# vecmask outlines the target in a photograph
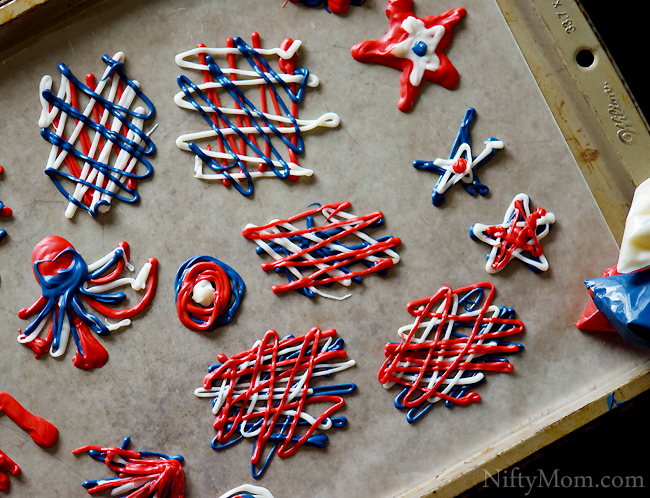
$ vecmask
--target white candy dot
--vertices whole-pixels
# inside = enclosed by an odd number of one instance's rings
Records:
[[[215,290],[211,283],[207,280],[201,280],[193,287],[192,294],[192,299],[195,303],[206,307],[212,305],[215,300]]]

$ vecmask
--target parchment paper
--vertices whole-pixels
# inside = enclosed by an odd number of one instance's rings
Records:
[[[462,77],[453,92],[433,84],[424,85],[412,113],[397,111],[399,72],[383,66],[359,64],[349,56],[352,44],[383,36],[388,29],[384,1],[372,0],[342,16],[281,1],[122,0],[98,3],[3,58],[0,68],[0,163],[7,169],[0,181],[0,198],[15,211],[13,218],[0,221],[10,234],[0,247],[0,388],[58,427],[61,439],[52,449],[42,450],[8,419],[0,416],[0,447],[23,468],[23,475],[11,478],[13,497],[86,496],[81,481],[113,476],[104,466],[85,456],[73,457],[71,449],[88,444],[117,445],[130,434],[134,448],[184,455],[188,497],[210,497],[252,480],[250,472],[251,441],[243,441],[226,451],[214,452],[209,444],[214,435],[209,402],[192,394],[219,353],[230,355],[251,347],[271,327],[282,335],[306,333],[312,326],[337,329],[357,367],[336,375],[335,382],[356,382],[358,389],[340,413],[350,419],[347,429],[331,432],[327,450],[302,448],[290,459],[275,458],[259,483],[280,497],[389,497],[403,492],[648,360],[648,351],[626,344],[617,335],[582,333],[573,326],[589,300],[582,282],[616,263],[617,247],[494,1],[417,0],[414,13],[422,17],[462,6],[468,10],[446,52]],[[303,40],[298,62],[320,77],[321,87],[309,90],[299,115],[312,118],[333,110],[342,117],[339,129],[305,134],[306,150],[299,163],[314,170],[314,177],[293,183],[272,179],[257,180],[254,197],[245,198],[225,186],[193,179],[194,157],[173,144],[178,134],[205,129],[198,114],[178,108],[171,99],[178,90],[174,55],[198,45],[224,46],[227,37],[241,36],[249,42],[252,31],[260,32],[264,48],[278,46],[286,36]],[[93,219],[80,211],[71,222],[63,216],[66,202],[43,173],[50,146],[39,135],[39,80],[50,73],[58,89],[57,63],[64,62],[79,76],[105,69],[100,56],[125,51],[127,75],[138,80],[157,108],[155,177],[139,184],[142,201],[137,207],[115,201],[110,212]],[[412,320],[405,303],[433,294],[442,284],[457,288],[485,279],[497,286],[496,304],[513,307],[527,328],[520,338],[526,350],[509,358],[516,368],[509,374],[488,374],[478,404],[448,409],[440,404],[417,424],[409,425],[392,403],[397,390],[386,391],[376,380],[385,342],[397,340],[396,329]],[[28,325],[16,313],[41,295],[29,262],[35,243],[53,233],[69,239],[89,263],[128,240],[133,264],[139,269],[150,255],[160,259],[158,294],[149,308],[128,327],[100,340],[111,356],[105,368],[87,372],[72,367],[73,344],[63,358],[35,360],[30,350],[16,343],[17,329]],[[352,297],[343,302],[270,292],[284,277],[262,271],[254,243],[240,236],[245,223],[259,224],[300,212],[311,202],[325,203],[351,200],[353,215],[382,209],[387,225],[371,235],[393,234],[402,238],[401,261],[383,278],[373,275],[352,286]],[[234,323],[212,333],[187,331],[176,318],[172,283],[179,264],[197,254],[211,254],[236,269],[246,282],[246,296]],[[494,277],[483,269],[489,246],[471,241],[467,233],[473,222],[500,223],[511,200],[519,191],[529,194],[533,203],[555,213],[558,223],[543,243],[551,270],[538,276],[516,260]],[[412,160],[447,157],[466,108],[473,106],[479,115],[472,132],[476,150],[492,135],[507,145],[480,174],[490,189],[488,198],[472,198],[458,187],[449,193],[444,208],[432,207],[429,196],[438,176],[413,169]]]

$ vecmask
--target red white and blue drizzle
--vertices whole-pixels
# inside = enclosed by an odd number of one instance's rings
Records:
[[[131,318],[143,310],[151,301],[155,295],[157,284],[157,258],[150,258],[135,278],[127,277],[119,278],[125,265],[131,273],[135,269],[129,262],[130,252],[128,243],[120,242],[117,248],[92,264],[86,264],[83,258],[67,240],[58,236],[48,236],[36,245],[32,254],[32,264],[35,277],[41,288],[42,296],[31,306],[21,310],[18,315],[22,320],[37,315],[23,332],[19,330],[18,342],[33,350],[36,358],[49,352],[52,357],[61,357],[65,352],[71,335],[75,343],[76,353],[72,363],[78,368],[86,370],[101,367],[108,361],[108,353],[93,336],[91,330],[100,336],[108,335],[113,331],[131,324]],[[137,291],[146,290],[142,300],[131,308],[116,310],[111,306],[121,303],[127,296],[122,292],[106,292],[127,285]],[[85,308],[84,303],[105,316],[119,321],[115,323],[101,321],[97,315]],[[39,337],[44,330],[48,330],[45,339]]]
[[[496,225],[486,225],[478,223],[470,227],[470,236],[473,240],[485,242],[493,247],[487,257],[486,269],[488,273],[494,274],[503,269],[514,258],[520,260],[528,266],[533,272],[538,273],[548,270],[549,264],[540,241],[547,236],[556,220],[555,215],[540,207],[531,212],[530,205],[530,199],[527,194],[521,193],[516,195],[506,211],[503,223]]]
[[[351,50],[352,57],[359,62],[381,64],[402,71],[400,82],[400,100],[397,107],[404,112],[409,112],[417,99],[420,87],[427,81],[435,82],[447,89],[453,89],[459,83],[459,74],[444,53],[451,40],[454,28],[466,13],[465,8],[457,8],[436,16],[419,18],[412,12],[413,4],[412,0],[389,0],[385,12],[390,21],[389,32],[379,40],[370,40],[356,44]]]
[[[317,286],[329,286],[336,282],[348,287],[353,282],[360,283],[363,276],[373,273],[384,275],[389,268],[400,261],[400,257],[393,249],[401,244],[400,238],[389,235],[374,239],[365,233],[364,229],[381,227],[384,223],[383,213],[379,210],[358,217],[343,211],[351,206],[349,201],[324,205],[312,204],[310,209],[284,220],[274,220],[262,226],[248,224],[241,233],[245,238],[253,240],[258,244],[257,254],[266,253],[275,260],[261,265],[265,271],[273,270],[285,273],[288,283],[271,286],[274,294],[295,290],[308,297],[320,296],[338,300],[347,299],[350,294],[339,297],[325,292]],[[324,219],[320,224],[316,220],[317,214]],[[297,227],[296,223],[305,223],[305,228]]]
[[[101,58],[107,67],[98,83],[92,73],[87,75],[85,84],[75,77],[69,68],[62,63],[57,66],[62,77],[57,95],[52,92],[52,77],[46,74],[41,80],[39,92],[42,109],[39,121],[42,137],[52,144],[45,171],[56,187],[68,200],[65,216],[72,219],[78,207],[83,209],[93,216],[108,211],[114,198],[129,203],[137,203],[141,199],[135,187],[138,180],[150,177],[153,173],[153,168],[147,157],[153,155],[157,149],[149,137],[155,126],[145,133],[142,126],[155,115],[155,106],[140,89],[140,82],[128,78],[124,72],[125,53],[118,52],[112,57],[105,55]],[[78,100],[78,92],[87,96],[88,100],[83,110]],[[138,97],[148,109],[139,105],[131,110]],[[71,192],[65,188],[70,182],[75,187]],[[74,125],[70,124],[69,118],[74,119]]]
[[[340,117],[331,111],[314,120],[298,119],[298,105],[304,98],[306,88],[319,86],[319,79],[306,68],[296,68],[297,52],[303,42],[286,38],[279,48],[261,49],[259,33],[252,33],[252,47],[239,37],[227,39],[227,46],[222,48],[208,48],[201,43],[197,48],[176,55],[176,63],[182,68],[201,72],[203,83],[197,85],[187,76],[181,75],[176,79],[181,90],[173,98],[179,107],[198,112],[209,126],[208,130],[180,135],[176,141],[177,147],[195,153],[195,177],[207,180],[218,180],[247,197],[254,193],[254,178],[271,177],[294,180],[302,176],[311,176],[313,171],[299,166],[297,156],[304,152],[302,133],[320,127],[332,128],[339,125]],[[253,101],[247,87],[258,87],[259,108]],[[272,56],[277,57],[280,73],[273,70],[266,59]],[[242,60],[249,64],[249,69],[237,69],[237,60]],[[209,143],[199,147],[197,141],[216,140],[216,149]],[[225,107],[223,99],[231,99],[233,107]],[[227,64],[218,65],[216,58],[224,58]],[[279,151],[280,146],[287,148],[286,156]]]
[[[448,159],[438,158],[433,161],[415,160],[412,165],[417,169],[429,171],[440,175],[432,193],[432,204],[437,207],[445,203],[445,194],[450,188],[459,183],[463,186],[466,192],[473,196],[477,195],[486,196],[489,192],[489,188],[480,182],[477,172],[493,158],[497,151],[504,148],[504,142],[491,137],[486,141],[484,150],[477,156],[473,155],[471,145],[471,135],[470,128],[476,117],[476,110],[470,107],[466,112]]]

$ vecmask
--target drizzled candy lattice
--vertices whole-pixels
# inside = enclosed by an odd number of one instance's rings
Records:
[[[248,484],[244,484],[225,493],[218,498],[274,498],[272,494],[265,488]]]
[[[387,389],[396,384],[404,387],[395,399],[395,407],[407,409],[407,421],[411,423],[417,420],[433,408],[434,404],[442,400],[448,407],[454,404],[465,405],[480,400],[480,395],[469,390],[485,380],[483,371],[509,372],[514,368],[506,359],[496,356],[520,351],[524,347],[519,344],[504,342],[502,338],[521,333],[525,325],[514,317],[514,309],[492,305],[495,292],[494,286],[487,281],[454,290],[447,286],[443,287],[433,296],[411,302],[407,306],[407,311],[416,318],[414,323],[399,328],[400,344],[388,343],[385,348],[386,359],[379,373],[378,379]]]
[[[342,396],[356,390],[355,384],[318,385],[317,378],[326,378],[355,364],[354,360],[343,361],[346,357],[343,340],[334,338],[336,331],[332,329],[323,331],[315,326],[306,335],[298,337],[288,336],[280,340],[275,330],[268,330],[262,340],[255,343],[252,348],[227,358],[223,353],[218,356],[218,364],[211,366],[201,388],[195,390],[195,396],[214,398],[212,410],[216,417],[213,427],[218,431],[211,445],[216,450],[226,448],[245,438],[254,438],[251,466],[253,478],[260,478],[275,453],[281,458],[292,455],[302,445],[323,448],[328,440],[327,435],[314,432],[347,425],[346,417],[330,417],[345,404]],[[322,413],[314,416],[307,412],[309,406],[316,403],[329,405]]]
[[[125,265],[130,272],[135,270],[129,262],[129,247],[127,242],[120,242],[118,247],[99,260],[89,265],[68,241],[58,236],[48,236],[37,244],[32,254],[33,271],[43,295],[30,307],[20,310],[19,317],[23,319],[36,315],[34,319],[18,337],[18,341],[33,350],[36,358],[49,352],[51,356],[58,357],[64,354],[71,334],[77,350],[72,364],[81,369],[100,368],[108,361],[108,353],[93,336],[91,330],[100,336],[109,335],[111,331],[131,324],[131,318],[144,309],[154,297],[157,284],[157,260],[151,257],[135,278],[119,277]],[[110,305],[119,305],[127,296],[122,292],[106,292],[129,284],[136,292],[147,288],[142,300],[133,307],[120,310],[113,309]],[[97,315],[86,309],[84,303],[90,306],[93,310],[119,322],[104,324]],[[38,337],[49,323],[45,340]]]
[[[149,137],[143,130],[144,122],[155,115],[155,107],[140,89],[137,81],[130,80],[124,73],[124,54],[118,51],[112,58],[104,54],[102,59],[107,67],[98,83],[93,73],[87,75],[85,84],[78,80],[67,66],[61,62],[58,67],[62,77],[57,95],[52,92],[52,78],[46,74],[40,81],[40,99],[42,108],[39,124],[43,138],[52,144],[45,171],[57,188],[70,201],[64,215],[71,219],[79,206],[95,216],[100,212],[108,211],[114,198],[130,203],[137,203],[140,197],[136,189],[136,180],[151,177],[153,169],[147,157],[155,153],[155,146]],[[78,100],[79,94],[85,95],[88,101],[84,104]],[[146,105],[147,110],[137,103],[137,97]],[[72,192],[65,187],[71,183],[73,187]]]
[[[239,37],[228,39],[226,48],[208,48],[201,44],[197,48],[177,55],[176,62],[180,67],[201,72],[203,83],[197,85],[184,74],[177,79],[181,91],[173,98],[180,107],[198,112],[209,126],[208,130],[180,135],[176,141],[177,147],[195,153],[195,177],[208,180],[221,180],[226,187],[231,185],[243,195],[251,195],[254,190],[253,179],[261,177],[297,178],[312,175],[313,171],[299,166],[297,156],[304,152],[303,132],[319,127],[337,127],[340,121],[337,114],[327,113],[314,120],[298,119],[298,104],[303,100],[307,86],[316,87],[320,80],[305,68],[296,68],[297,51],[302,43],[298,40],[286,39],[279,48],[261,49],[259,34],[252,33],[252,47]],[[279,71],[274,70],[267,59],[277,56]],[[236,66],[238,62],[248,64],[249,68],[241,69]],[[286,155],[280,151],[286,147]],[[198,63],[191,60],[198,58]]]
[[[480,182],[477,173],[479,169],[489,162],[498,150],[504,147],[503,142],[494,138],[490,138],[486,141],[484,150],[477,156],[472,156],[470,127],[476,117],[476,111],[471,107],[466,113],[448,159],[437,158],[433,161],[425,161],[417,160],[412,163],[416,169],[430,171],[440,176],[432,192],[432,202],[434,206],[441,206],[445,201],[445,194],[453,185],[460,183],[471,196],[478,194],[485,197],[489,192],[489,188]]]
[[[285,273],[289,283],[272,286],[273,292],[278,293],[295,290],[311,298],[316,294],[329,298],[344,299],[350,295],[338,298],[323,292],[316,287],[338,282],[348,287],[352,281],[360,283],[362,276],[376,272],[384,274],[387,269],[399,262],[399,255],[391,249],[401,244],[399,237],[387,236],[374,239],[365,233],[363,229],[380,227],[384,223],[382,211],[377,211],[361,216],[354,216],[343,211],[350,206],[349,201],[321,206],[317,204],[313,208],[285,220],[276,220],[260,227],[250,224],[243,229],[243,236],[256,241],[258,254],[265,252],[275,261],[262,264],[262,269]],[[316,221],[315,216],[320,214],[324,219],[319,226]],[[305,228],[300,228],[295,225],[304,220]]]
[[[119,477],[85,481],[82,485],[92,494],[107,490],[111,491],[111,496],[130,498],[183,498],[185,494],[184,472],[182,467],[183,457],[179,455],[168,456],[161,453],[145,451],[136,451],[126,449],[131,439],[127,436],[119,448],[115,447],[103,447],[90,445],[72,450],[72,454],[87,453],[91,458],[105,463],[107,467],[117,473]]]
[[[530,206],[530,198],[525,193],[519,193],[512,201],[505,214],[503,223],[499,225],[485,225],[478,223],[470,227],[470,237],[474,240],[479,240],[493,246],[487,257],[486,269],[488,273],[495,273],[503,269],[513,257],[525,263],[531,270],[537,273],[548,270],[549,265],[540,242],[550,231],[555,221],[555,215],[540,207],[531,213]]]

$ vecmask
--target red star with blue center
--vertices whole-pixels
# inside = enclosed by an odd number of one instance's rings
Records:
[[[388,33],[378,40],[370,40],[356,44],[351,50],[353,58],[359,62],[382,64],[402,71],[400,82],[400,100],[397,107],[404,112],[409,112],[418,96],[419,88],[427,81],[435,82],[447,89],[452,89],[458,84],[459,74],[444,52],[451,40],[454,28],[466,13],[464,8],[453,9],[439,15],[419,18],[412,12],[412,0],[389,0],[385,13],[391,22]]]

